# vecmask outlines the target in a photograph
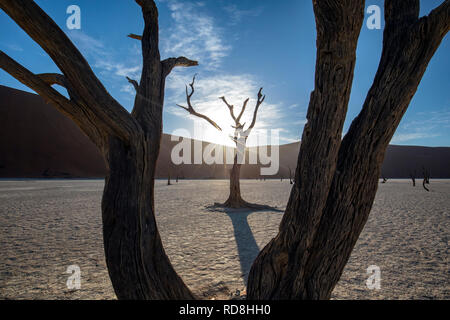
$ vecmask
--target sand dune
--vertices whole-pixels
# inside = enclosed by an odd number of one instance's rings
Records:
[[[45,103],[43,99],[37,95],[6,87],[0,85],[0,177],[103,177],[106,171],[102,157],[92,142],[75,126],[73,122]],[[409,174],[415,171],[418,177],[422,177],[422,166],[426,166],[431,173],[431,178],[450,178],[450,147],[436,148],[409,146],[389,146],[383,167],[383,173],[386,177],[395,178],[409,178]],[[171,151],[176,142],[172,141],[169,135],[164,134],[162,139],[161,150],[157,166],[157,177],[166,178],[170,172],[171,177],[181,176],[190,179],[228,178],[230,165],[184,165],[176,166],[171,164],[170,157]],[[300,143],[280,145],[280,170],[273,178],[289,177],[289,168],[295,170]],[[260,174],[260,165],[247,165],[242,166],[241,177],[246,178],[258,178]]]

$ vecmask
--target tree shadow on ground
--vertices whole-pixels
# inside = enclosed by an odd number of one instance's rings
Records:
[[[232,222],[235,239],[236,241],[241,269],[241,276],[243,277],[245,285],[247,285],[249,271],[255,259],[259,253],[259,248],[252,231],[248,222],[248,218],[251,214],[268,212],[275,213],[284,213],[284,210],[274,207],[267,206],[267,210],[254,210],[248,208],[236,209],[220,207],[214,205],[205,207],[210,211],[217,212],[226,213]]]

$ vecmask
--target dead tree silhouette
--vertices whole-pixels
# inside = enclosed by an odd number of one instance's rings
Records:
[[[429,186],[430,182],[430,174],[428,170],[424,167],[423,168],[423,188],[427,191],[429,192],[430,190],[426,187],[427,183]]]
[[[246,202],[241,196],[240,183],[240,173],[242,164],[245,159],[245,149],[248,136],[250,135],[255,125],[259,108],[265,99],[265,95],[262,94],[262,89],[261,87],[257,95],[257,100],[253,115],[253,120],[246,130],[244,131],[245,123],[241,124],[241,119],[246,109],[249,99],[249,98],[244,101],[241,109],[237,117],[235,114],[233,105],[230,105],[224,96],[220,97],[223,102],[227,106],[234,124],[232,127],[234,130],[234,135],[230,137],[236,146],[236,154],[234,157],[234,162],[230,174],[230,187],[228,199],[222,204],[216,203],[216,205],[232,208],[242,208],[263,209],[267,209],[267,206]],[[197,112],[192,105],[191,99],[195,91],[194,87],[195,83],[195,74],[192,81],[189,85],[190,93],[188,90],[188,86],[186,84],[186,97],[187,107],[181,105],[177,105],[190,113],[190,114],[205,120],[218,130],[223,131],[216,123],[207,116]]]
[[[412,172],[411,171],[409,175],[411,179],[412,180],[413,186],[414,188],[416,185],[416,171]]]

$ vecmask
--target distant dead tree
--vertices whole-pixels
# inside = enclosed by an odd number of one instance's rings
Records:
[[[229,104],[224,96],[220,97],[220,98],[228,108],[232,119],[235,125],[231,127],[234,129],[234,135],[230,137],[236,146],[236,154],[234,157],[234,162],[230,174],[230,191],[228,199],[221,206],[232,208],[244,208],[244,207],[257,209],[260,208],[266,208],[266,206],[250,203],[242,199],[240,188],[240,174],[241,166],[245,157],[245,149],[247,139],[255,125],[259,108],[265,99],[265,95],[262,95],[262,88],[258,91],[256,104],[253,115],[253,120],[246,130],[244,130],[245,123],[241,124],[241,119],[246,109],[249,99],[248,97],[243,103],[241,110],[237,117],[234,111],[234,106]],[[177,105],[193,115],[203,119],[210,123],[212,126],[220,131],[223,131],[217,124],[207,116],[197,112],[192,105],[191,99],[195,91],[194,87],[195,81],[195,74],[192,81],[189,85],[190,93],[186,84],[186,98],[187,106]]]
[[[342,140],[342,132],[352,85],[357,43],[364,18],[365,4],[364,0],[313,0],[313,6],[316,19],[317,39],[315,86],[311,96],[299,152],[293,187],[277,234],[258,255],[249,273],[247,291],[247,299],[329,299],[341,275],[369,215],[377,189],[382,164],[387,147],[411,101],[430,61],[450,27],[450,0],[446,0],[429,14],[419,18],[419,0],[385,0],[385,26],[381,58],[377,72],[362,108]],[[119,299],[191,299],[195,298],[175,271],[165,253],[155,219],[154,192],[155,169],[160,147],[165,79],[175,66],[196,66],[196,62],[183,57],[160,60],[159,48],[158,13],[154,0],[136,0],[144,17],[143,35],[131,35],[142,45],[143,65],[140,82],[129,79],[137,92],[132,112],[128,113],[106,90],[82,55],[59,27],[37,4],[29,0],[0,0],[0,8],[18,24],[53,60],[62,74],[50,73],[34,74],[0,50],[0,67],[5,71],[36,92],[63,114],[72,119],[97,146],[104,157],[108,169],[102,201],[103,234],[106,263],[114,290]],[[56,83],[66,88],[69,99],[51,87]]]
[[[427,183],[429,186],[430,182],[430,174],[428,170],[424,167],[423,168],[423,188],[427,191],[429,192],[430,190],[426,187]]]
[[[412,180],[413,186],[414,188],[416,185],[416,179],[415,181],[416,177],[416,171],[412,172],[411,171],[409,175],[411,179]]]

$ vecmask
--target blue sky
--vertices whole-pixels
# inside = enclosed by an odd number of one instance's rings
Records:
[[[175,104],[185,104],[184,86],[197,73],[196,92],[191,100],[198,111],[207,114],[226,129],[231,123],[227,108],[217,97],[224,95],[238,108],[247,97],[251,98],[244,121],[250,122],[258,89],[263,86],[267,98],[261,107],[256,128],[280,130],[280,144],[299,140],[303,129],[310,93],[313,89],[315,61],[315,24],[311,1],[237,0],[201,0],[197,1],[159,0],[160,32],[160,49],[162,58],[183,56],[200,61],[200,67],[176,69],[167,79],[164,119],[164,132],[173,133],[182,128],[192,132],[193,137],[215,142],[230,143],[230,140],[205,123],[190,117]],[[140,8],[133,0],[108,1],[41,0],[36,1],[68,35],[84,55],[97,75],[109,91],[126,109],[131,110],[135,92],[124,76],[139,80],[141,61],[139,42],[125,37],[129,33],[141,34],[143,23]],[[429,66],[414,98],[391,143],[405,145],[450,146],[450,43],[447,35]],[[381,30],[370,30],[366,27],[367,13],[358,47],[354,81],[344,133],[360,110],[377,68],[381,52],[383,21]],[[5,13],[0,11],[0,48],[35,73],[59,71],[41,48],[32,41]],[[66,9],[73,3],[81,8],[81,30],[68,30]],[[29,91],[25,86],[0,70],[0,84]],[[433,8],[440,4],[442,0],[422,1],[421,14],[426,14]],[[366,0],[366,6],[379,5],[383,11],[383,0]]]

